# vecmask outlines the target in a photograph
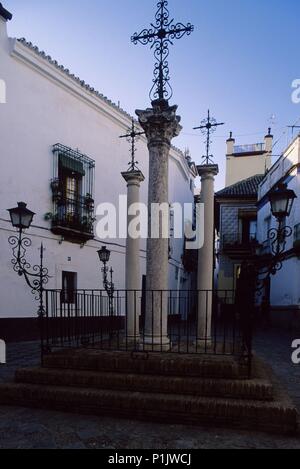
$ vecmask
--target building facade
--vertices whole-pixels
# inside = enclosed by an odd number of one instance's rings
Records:
[[[235,290],[242,262],[247,259],[257,244],[257,201],[258,187],[264,177],[263,175],[256,175],[226,188],[216,194],[217,214],[217,229],[219,234],[218,257],[219,270],[218,275],[218,290]]]
[[[262,245],[261,254],[266,255],[271,254],[271,247],[268,234],[271,228],[277,228],[277,224],[276,219],[272,216],[268,196],[271,190],[276,190],[279,184],[283,183],[287,184],[288,188],[293,190],[297,196],[290,217],[285,220],[285,224],[293,229],[293,236],[287,239],[286,249],[282,259],[283,263],[283,267],[276,275],[271,277],[270,294],[270,300],[273,311],[274,319],[285,323],[292,324],[295,318],[299,319],[300,309],[300,195],[300,136],[298,135],[291,143],[272,167],[259,186],[258,201],[258,242]]]
[[[236,145],[236,141],[231,134],[227,142],[226,167],[226,187],[230,186],[234,184],[250,177],[255,176],[258,174],[265,174],[270,168],[272,164],[272,155],[273,137],[271,134],[271,129],[269,129],[268,134],[265,136],[264,143],[260,143],[241,145]]]
[[[272,161],[272,154],[273,138],[270,128],[263,143],[259,143],[243,145],[237,145],[232,133],[227,141],[226,166],[226,188],[216,193],[216,227],[218,235],[217,250],[217,276],[216,283],[219,290],[235,290],[242,262],[248,257],[257,241],[257,206],[258,188],[266,173],[270,169]]]
[[[23,279],[17,276],[11,263],[12,253],[7,238],[14,233],[6,210],[16,206],[17,202],[23,201],[36,213],[33,224],[27,233],[33,244],[26,254],[32,266],[39,262],[39,248],[42,241],[45,247],[45,264],[51,276],[48,288],[59,289],[71,283],[74,288],[102,289],[101,266],[96,252],[105,244],[112,252],[110,263],[114,270],[115,289],[125,289],[125,266],[126,226],[119,226],[115,239],[101,239],[97,237],[97,207],[102,203],[112,203],[118,210],[120,197],[128,192],[121,172],[126,170],[129,159],[129,146],[125,139],[118,138],[131,127],[131,116],[27,41],[10,38],[7,33],[7,23],[9,19],[1,9],[0,14],[0,78],[5,85],[5,104],[0,104],[0,143],[1,147],[0,174],[0,299],[0,318],[31,317],[35,315],[37,306],[31,293]],[[195,167],[180,150],[172,147],[169,164],[169,203],[194,203],[194,181],[197,174]],[[170,239],[169,288],[175,290],[179,289],[182,282],[188,281],[188,276],[183,270],[181,259],[184,247],[184,239]],[[137,144],[139,166],[146,179],[141,185],[141,202],[147,204],[148,184],[148,152],[146,139],[142,136]],[[142,275],[140,285],[146,269],[146,240],[141,242],[140,258]],[[126,200],[122,199],[121,214],[126,210]]]

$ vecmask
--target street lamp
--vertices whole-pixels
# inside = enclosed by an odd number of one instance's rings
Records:
[[[289,217],[293,206],[294,201],[297,197],[293,190],[287,189],[287,184],[279,184],[278,189],[272,191],[269,195],[269,201],[271,205],[271,211],[274,217],[280,222],[284,220],[284,218]]]
[[[275,217],[278,223],[278,228],[271,228],[268,233],[268,239],[271,249],[271,256],[261,257],[261,248],[254,245],[254,250],[249,257],[242,263],[237,289],[236,303],[241,313],[241,326],[247,351],[251,353],[252,348],[253,330],[253,312],[255,308],[256,295],[261,295],[263,291],[269,283],[271,276],[275,276],[277,272],[281,270],[283,266],[282,257],[286,248],[286,240],[292,235],[293,231],[291,227],[285,225],[285,219],[290,215],[294,202],[297,197],[293,190],[288,190],[286,184],[279,184],[277,189],[270,191],[268,201],[270,202],[272,215]],[[249,377],[251,374],[251,367],[252,363],[250,359],[249,364]],[[267,299],[267,304],[269,307],[269,299]]]
[[[44,285],[48,283],[49,279],[48,269],[43,267],[44,251],[43,243],[41,244],[40,253],[40,264],[32,267],[31,266],[26,259],[26,249],[32,245],[31,239],[23,236],[23,231],[31,226],[35,213],[27,209],[27,204],[23,202],[19,202],[17,207],[8,210],[12,226],[18,230],[18,236],[13,236],[9,237],[9,243],[12,247],[13,255],[12,264],[15,272],[20,276],[24,276],[26,283],[31,288],[32,293],[36,295],[36,300],[39,300],[39,307],[38,314],[40,318],[44,315],[43,296]]]
[[[108,296],[109,300],[109,312],[110,316],[114,316],[113,298],[114,299],[115,286],[113,282],[113,273],[114,273],[113,269],[108,267],[107,265],[110,259],[111,252],[104,246],[103,246],[101,250],[98,251],[99,260],[103,265],[102,271],[103,275],[103,285]],[[108,272],[110,275],[110,280],[108,280]]]
[[[14,228],[17,228],[21,230],[26,229],[27,229],[31,226],[35,213],[27,209],[27,204],[23,202],[19,202],[17,207],[8,210],[9,214],[10,214],[11,222]]]
[[[286,184],[281,183],[276,190],[272,190],[269,195],[269,199],[272,214],[276,219],[278,223],[278,228],[269,229],[268,238],[271,244],[272,258],[268,271],[268,276],[275,275],[277,271],[281,270],[282,266],[281,256],[285,251],[287,239],[292,236],[293,231],[291,227],[285,225],[285,219],[290,216],[291,211],[295,200],[297,197],[293,190],[289,190]]]
[[[106,247],[107,246],[103,246],[101,250],[98,251],[98,255],[101,263],[102,262],[105,265],[109,262],[111,253]]]

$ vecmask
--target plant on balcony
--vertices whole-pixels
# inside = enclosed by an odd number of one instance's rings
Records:
[[[49,212],[44,215],[44,220],[47,221],[53,220],[53,213]]]
[[[59,202],[62,198],[62,192],[59,179],[53,179],[51,182],[51,188],[53,196],[53,201],[55,202]]]
[[[94,200],[91,194],[87,193],[85,197],[84,198],[84,202],[85,206],[88,211],[93,211],[94,209]]]
[[[87,216],[82,217],[81,224],[82,222],[82,227],[89,232],[93,230],[93,223],[95,222],[96,218],[92,216],[89,215]]]

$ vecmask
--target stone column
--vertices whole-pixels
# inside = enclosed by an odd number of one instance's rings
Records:
[[[140,185],[145,179],[141,171],[131,170],[133,171],[123,172],[122,175],[127,183],[127,228],[126,257],[126,310],[127,314],[126,327],[126,339],[127,343],[137,344],[140,337],[139,323],[140,317],[140,291],[142,287],[140,268],[140,240],[137,238],[135,239],[130,236],[129,229],[130,223],[136,216],[131,215],[129,210],[132,205],[140,202]]]
[[[140,124],[144,130],[148,141],[149,159],[148,226],[147,259],[146,307],[145,324],[144,347],[149,350],[159,350],[164,351],[170,349],[170,341],[168,337],[168,306],[169,268],[168,249],[169,243],[168,238],[163,236],[161,225],[157,239],[151,237],[151,229],[153,220],[151,214],[153,204],[167,204],[169,208],[168,190],[169,156],[172,139],[181,132],[180,119],[176,114],[177,106],[170,107],[166,100],[157,100],[152,102],[152,108],[142,111],[136,111]]]
[[[207,348],[211,346],[212,316],[212,309],[214,282],[214,192],[214,177],[218,174],[219,170],[217,165],[203,165],[197,167],[201,180],[201,202],[204,203],[204,246],[199,250],[198,263],[198,279],[197,284],[198,292],[198,321],[197,342],[198,346]]]

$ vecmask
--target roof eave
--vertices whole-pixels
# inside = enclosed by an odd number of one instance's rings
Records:
[[[13,15],[7,10],[3,7],[2,3],[0,3],[0,16],[6,20],[7,21],[13,20],[12,19]]]

